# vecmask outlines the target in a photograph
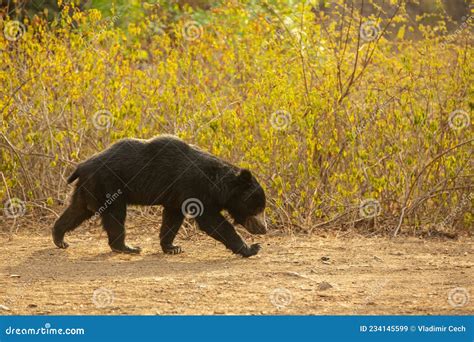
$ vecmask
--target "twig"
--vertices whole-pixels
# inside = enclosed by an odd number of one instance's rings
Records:
[[[25,175],[25,178],[31,190],[35,189],[34,188],[29,178],[29,176],[23,163],[22,159],[17,151],[18,150],[14,147],[3,133],[0,133],[1,135],[5,140],[11,149],[18,159],[21,167]]]
[[[399,218],[399,222],[394,232],[393,236],[397,235],[399,231],[405,214],[405,210],[407,209],[407,204],[412,193],[414,187],[423,173],[427,170],[427,168],[437,161],[442,157],[453,150],[465,145],[474,141],[474,138],[463,142],[442,152],[433,158],[433,159],[423,166],[422,170],[418,174],[414,181],[410,184],[409,190],[405,199],[403,207]]]

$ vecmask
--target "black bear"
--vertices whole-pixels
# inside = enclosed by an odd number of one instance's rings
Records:
[[[67,248],[68,244],[64,240],[65,233],[73,230],[85,220],[95,215],[101,217],[102,224],[108,236],[108,242],[113,251],[127,253],[140,253],[140,248],[126,246],[125,241],[125,222],[127,205],[160,205],[164,206],[160,238],[160,242],[163,252],[170,254],[177,254],[181,252],[181,247],[173,245],[173,241],[185,217],[191,217],[195,219],[200,229],[223,244],[234,253],[247,257],[257,254],[260,249],[260,244],[247,245],[221,213],[225,209],[235,221],[253,234],[266,234],[266,223],[262,218],[266,201],[263,189],[249,170],[239,168],[175,137],[166,135],[147,140],[129,139],[122,140],[78,165],[76,169],[68,179],[68,183],[78,180],[69,206],[55,222],[52,234],[55,245],[60,248]]]

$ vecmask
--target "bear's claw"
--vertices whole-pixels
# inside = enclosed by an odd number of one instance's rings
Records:
[[[65,249],[69,247],[69,244],[67,243],[63,240],[54,240],[54,244],[59,248],[61,249]]]
[[[260,244],[256,243],[258,244],[253,244],[249,247],[246,247],[246,248],[239,251],[239,254],[246,258],[257,254],[261,249],[261,248]]]
[[[141,250],[141,248],[139,247],[130,247],[125,245],[125,246],[119,248],[113,247],[112,246],[112,251],[119,253],[132,254],[140,254]]]
[[[162,249],[165,254],[173,254],[171,255],[179,254],[183,252],[180,246],[176,246],[173,245],[169,246],[163,246]]]

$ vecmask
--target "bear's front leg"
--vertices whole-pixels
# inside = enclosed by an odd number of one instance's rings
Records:
[[[116,202],[102,214],[102,224],[108,235],[109,245],[114,252],[122,253],[139,254],[142,250],[138,247],[130,247],[125,244],[125,230],[126,206],[125,202]]]
[[[160,244],[162,249],[164,253],[169,254],[178,254],[182,252],[181,247],[173,245],[173,242],[184,219],[184,216],[180,210],[174,210],[170,208],[165,207],[163,211],[162,220],[162,224],[160,232]]]
[[[229,249],[236,254],[238,254],[244,257],[249,257],[257,254],[261,248],[259,244],[253,244],[249,247],[236,232],[234,227],[219,213],[214,213],[212,214],[207,214],[197,217],[196,220],[201,230],[205,231],[208,235],[221,242]]]

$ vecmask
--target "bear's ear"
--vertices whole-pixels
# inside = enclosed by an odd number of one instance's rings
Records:
[[[238,174],[238,180],[242,182],[243,183],[250,183],[252,179],[252,175],[250,171],[247,169],[241,169]]]

